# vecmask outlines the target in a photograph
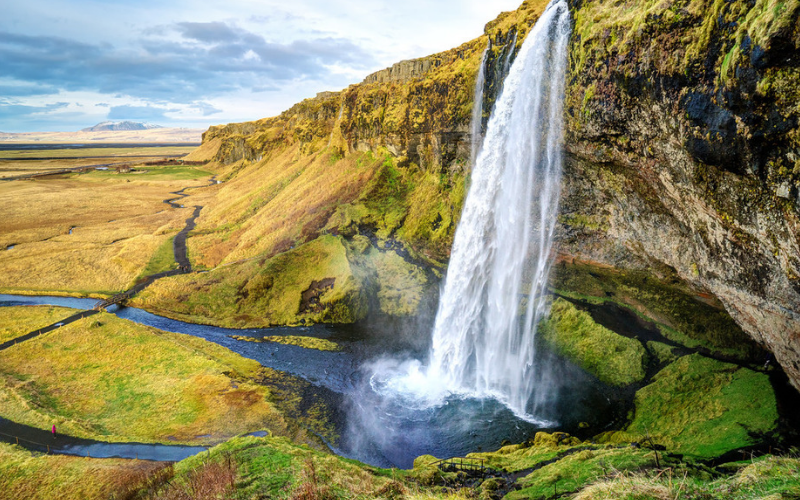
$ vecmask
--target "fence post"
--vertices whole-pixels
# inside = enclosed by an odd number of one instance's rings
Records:
[[[47,447],[47,451],[48,455],[50,452],[50,448],[48,443]]]

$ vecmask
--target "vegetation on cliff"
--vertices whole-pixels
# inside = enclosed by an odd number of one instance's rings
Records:
[[[548,2],[528,1],[517,11],[506,13],[487,25],[486,34],[455,49],[418,60],[402,62],[340,92],[326,92],[298,104],[275,118],[210,128],[192,159],[207,159],[223,183],[207,203],[190,238],[189,249],[194,266],[213,270],[206,276],[162,280],[137,303],[165,315],[233,326],[251,326],[315,321],[350,322],[363,318],[369,311],[402,317],[414,315],[430,285],[427,269],[438,275],[446,262],[466,189],[470,144],[469,129],[476,76],[483,51],[492,39],[489,61],[501,69]],[[354,280],[336,280],[326,299],[328,314],[305,314],[295,305],[313,283],[336,277],[338,271],[314,264],[304,271],[303,285],[287,291],[283,303],[264,296],[257,300],[212,289],[245,289],[261,274],[280,280],[283,270],[266,269],[275,257],[332,234],[343,238]],[[484,104],[485,118],[503,83],[501,72],[488,78]],[[201,290],[230,299],[213,306],[193,297]],[[305,255],[313,262],[317,258],[309,253]]]

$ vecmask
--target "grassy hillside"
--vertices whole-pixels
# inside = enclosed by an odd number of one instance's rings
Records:
[[[466,192],[470,145],[469,131],[477,70],[489,38],[492,42],[491,58],[504,60],[519,45],[547,2],[539,0],[526,2],[518,11],[506,13],[487,25],[486,34],[455,49],[418,60],[398,64],[340,92],[327,92],[299,103],[277,117],[208,129],[202,146],[187,158],[211,160],[209,166],[223,182],[208,201],[189,240],[189,253],[195,267],[212,270],[206,275],[165,279],[148,290],[137,303],[167,316],[230,326],[254,326],[315,321],[353,322],[372,312],[404,317],[416,314],[425,294],[433,292],[431,278],[443,271]],[[501,77],[489,78],[485,106],[488,111],[501,86]],[[319,294],[321,308],[311,312],[301,304],[303,294]],[[313,284],[334,281],[331,288],[315,291]],[[332,250],[347,258],[330,260]]]

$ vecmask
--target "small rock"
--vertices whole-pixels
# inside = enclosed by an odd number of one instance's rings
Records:
[[[785,199],[789,199],[791,195],[791,188],[790,184],[785,182],[778,187],[776,194],[777,196]]]

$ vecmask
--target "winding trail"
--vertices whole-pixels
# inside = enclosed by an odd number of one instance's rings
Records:
[[[75,321],[98,313],[111,305],[123,303],[139,293],[156,281],[166,277],[191,273],[192,269],[187,253],[186,241],[189,232],[195,228],[197,219],[204,206],[196,205],[192,214],[185,222],[185,226],[174,239],[173,248],[174,259],[180,268],[174,270],[166,271],[148,276],[140,280],[130,289],[119,293],[109,298],[96,303],[93,309],[78,313],[55,323],[0,344],[0,351],[59,328]],[[188,189],[194,189],[201,186],[187,187],[171,193],[177,196],[163,201],[173,208],[178,209],[186,208],[182,205],[175,203],[175,201],[188,196],[185,192]],[[208,186],[217,185],[216,176],[212,176]]]
[[[96,458],[114,458],[133,459],[153,461],[179,461],[207,450],[205,446],[170,445],[158,444],[129,442],[113,443],[73,437],[59,434],[54,437],[51,432],[16,423],[0,417],[0,440],[21,446],[26,449],[46,453],[69,455]]]
[[[60,435],[56,438],[46,431],[19,424],[0,418],[0,426],[5,432],[0,432],[0,440],[15,443],[28,449],[52,453],[101,458],[116,457],[120,458],[165,461],[178,461],[206,450],[206,447],[135,443],[109,443]],[[109,306],[122,303],[139,293],[157,280],[170,276],[192,273],[192,268],[187,253],[186,241],[189,232],[195,228],[197,219],[204,206],[196,205],[192,214],[185,222],[185,226],[175,237],[173,247],[174,259],[180,268],[151,275],[137,282],[132,288],[97,303],[93,309],[82,311],[55,323],[0,344],[0,351],[58,329],[67,324],[97,314]],[[175,201],[188,196],[184,191],[197,187],[187,187],[172,193],[177,196],[163,201],[175,209],[186,208]],[[216,178],[212,175],[209,186],[217,184]]]

